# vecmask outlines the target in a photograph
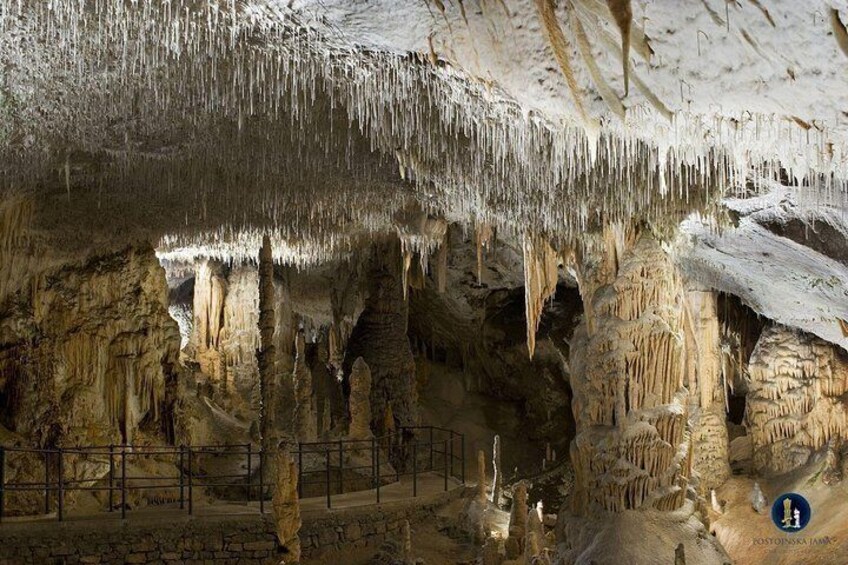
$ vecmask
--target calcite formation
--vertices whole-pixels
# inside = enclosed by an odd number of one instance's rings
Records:
[[[298,495],[298,471],[296,462],[290,457],[289,450],[291,446],[284,442],[276,452],[275,466],[276,474],[272,501],[274,516],[279,544],[282,548],[281,563],[286,564],[300,563],[301,555],[301,546],[298,533],[302,525]]]
[[[750,361],[746,416],[753,445],[753,462],[756,470],[764,474],[780,474],[806,464],[814,453],[822,448],[833,438],[844,439],[848,422],[848,413],[841,397],[848,389],[848,362],[843,352],[823,340],[800,331],[774,324],[764,330],[755,348]]]
[[[501,492],[503,484],[503,470],[501,462],[501,443],[500,436],[496,434],[493,441],[492,456],[492,461],[493,477],[490,501],[497,506],[500,504]]]
[[[539,326],[541,313],[545,303],[555,294],[558,277],[558,268],[559,258],[557,254],[545,240],[539,237],[527,235],[524,240],[525,309],[527,320],[527,342],[529,354],[532,359],[535,349],[535,336]]]
[[[168,292],[164,273],[150,247],[130,247],[119,251],[91,257],[81,262],[38,277],[29,291],[9,296],[0,306],[3,312],[0,328],[0,386],[10,408],[4,412],[3,424],[12,431],[27,436],[35,445],[44,446],[132,443],[140,422],[146,417],[164,427],[166,383],[177,376],[180,337],[176,323],[168,314]]]
[[[716,307],[716,297],[714,292],[692,290],[685,293],[686,384],[689,393],[690,415],[690,426],[692,430],[693,469],[699,476],[700,483],[704,491],[718,487],[730,476],[728,435],[726,421],[727,392],[726,377],[723,371],[723,355],[721,350],[719,322]]]
[[[651,234],[607,233],[604,243],[605,252],[580,275],[581,292],[587,305],[584,320],[575,332],[575,340],[581,344],[571,350],[572,386],[574,393],[573,407],[578,433],[571,447],[571,457],[575,470],[574,511],[583,514],[599,510],[616,512],[647,507],[668,510],[679,508],[683,501],[688,480],[690,451],[686,431],[687,393],[684,387],[683,294],[680,281],[669,258]]]
[[[295,430],[295,435],[299,441],[304,442],[316,441],[317,437],[317,413],[313,391],[312,374],[306,362],[306,344],[304,334],[302,330],[297,334],[296,343],[296,353],[295,364],[292,378],[294,382],[295,402],[294,420]]]
[[[370,401],[371,387],[371,372],[366,362],[359,356],[352,366],[350,378],[350,387],[349,406],[350,422],[348,432],[348,437],[355,440],[362,440],[372,438],[373,434],[370,427],[372,420]]]
[[[372,380],[371,395],[372,430],[380,436],[388,426],[385,416],[390,409],[393,423],[398,426],[409,426],[418,424],[417,390],[415,376],[415,365],[407,334],[407,304],[404,299],[399,270],[400,260],[397,246],[391,245],[374,253],[368,275],[369,287],[365,307],[352,332],[349,341],[344,373],[349,376],[354,359],[361,357],[370,368]]]

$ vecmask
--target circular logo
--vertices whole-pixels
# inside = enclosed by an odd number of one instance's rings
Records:
[[[784,493],[775,500],[772,507],[771,516],[773,521],[777,528],[787,533],[798,532],[806,527],[811,517],[811,509],[807,500],[799,494],[795,493]]]

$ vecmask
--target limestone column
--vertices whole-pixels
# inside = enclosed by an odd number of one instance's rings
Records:
[[[263,239],[263,244],[259,254],[259,318],[260,348],[257,352],[257,360],[259,373],[260,395],[259,417],[262,448],[268,456],[266,460],[270,462],[270,456],[278,444],[279,432],[275,425],[277,421],[276,411],[277,405],[277,381],[275,361],[276,353],[274,338],[275,330],[274,267],[270,238],[266,235]]]
[[[374,437],[370,428],[372,420],[370,403],[371,385],[371,373],[369,367],[360,356],[353,364],[350,379],[350,392],[349,403],[350,421],[348,437],[355,440],[362,440]]]
[[[204,259],[197,264],[195,272],[195,280],[193,302],[193,331],[191,341],[196,359],[200,366],[202,372],[217,381],[224,377],[223,358],[220,349],[220,341],[224,318],[224,304],[227,291],[227,285],[222,264]]]
[[[396,426],[409,426],[418,424],[418,394],[416,386],[415,365],[407,335],[407,305],[404,300],[400,269],[401,260],[398,242],[388,245],[380,245],[375,250],[368,275],[368,295],[365,301],[365,307],[350,335],[343,373],[349,377],[353,361],[361,357],[370,369],[372,378],[371,397],[371,429],[381,436],[391,424],[384,419],[390,413]]]
[[[559,548],[565,560],[639,562],[640,555],[660,551],[671,556],[677,543],[683,542],[707,562],[720,562],[726,557],[716,542],[702,543],[701,539],[710,537],[694,515],[694,505],[685,499],[691,470],[691,447],[687,431],[688,392],[685,387],[684,294],[682,284],[672,260],[652,234],[634,227],[608,226],[600,237],[588,238],[575,255],[575,270],[584,304],[584,316],[572,339],[570,361],[576,435],[569,450],[576,480],[569,510],[563,509],[558,532]],[[626,523],[635,528],[649,520],[663,525],[671,533],[669,539],[649,538],[642,548],[618,543],[613,524]]]
[[[302,525],[299,507],[298,490],[298,472],[297,465],[290,455],[291,444],[283,444],[275,458],[276,478],[272,503],[278,540],[282,550],[282,564],[300,563],[301,549],[298,533]]]
[[[304,442],[316,441],[317,437],[317,415],[314,406],[312,375],[306,361],[306,347],[304,334],[302,330],[297,333],[295,350],[296,354],[293,375],[295,399],[295,435],[299,441]]]
[[[698,475],[702,496],[724,483],[730,475],[728,434],[726,420],[726,388],[722,373],[719,324],[716,307],[716,295],[714,291],[691,290],[686,292],[686,322],[685,326],[686,346],[686,373],[690,410],[690,425],[692,430],[693,469]]]
[[[585,262],[579,281],[586,308],[584,319],[576,331],[571,353],[573,405],[577,434],[570,449],[575,472],[574,510],[579,514],[600,510],[616,512],[630,509],[649,508],[672,510],[679,508],[683,502],[689,475],[689,447],[685,436],[688,399],[684,386],[683,295],[680,281],[668,256],[650,235],[606,230],[597,256]]]

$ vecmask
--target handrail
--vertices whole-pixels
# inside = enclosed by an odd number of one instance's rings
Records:
[[[76,446],[65,448],[31,448],[19,446],[0,446],[0,524],[6,516],[7,493],[44,492],[44,512],[50,514],[51,499],[55,497],[58,521],[64,520],[65,493],[72,491],[93,492],[108,491],[108,512],[115,511],[115,495],[119,493],[122,520],[126,518],[128,492],[155,489],[174,489],[179,491],[179,508],[193,514],[194,488],[229,488],[246,497],[247,502],[258,499],[261,513],[268,497],[264,476],[266,454],[261,447],[247,444],[192,445],[149,445],[145,446],[117,445]],[[335,439],[292,444],[290,451],[298,466],[298,495],[303,499],[306,487],[324,486],[316,496],[325,497],[327,508],[332,508],[332,496],[358,490],[373,490],[377,504],[381,502],[381,488],[384,484],[401,481],[402,477],[411,477],[413,498],[418,495],[418,482],[420,473],[437,473],[443,475],[445,492],[449,487],[449,478],[453,477],[465,484],[465,438],[463,434],[437,426],[405,426],[382,436],[363,439]],[[35,453],[44,465],[44,481],[8,482],[6,472],[9,456]],[[127,474],[127,463],[132,457],[173,456],[177,476],[150,476]],[[103,462],[108,458],[108,475],[97,478],[65,477],[65,463],[68,456],[88,457]],[[219,474],[203,473],[197,466],[197,456],[210,454],[219,457],[245,457],[244,473],[223,472]],[[253,472],[254,459],[258,465],[258,481]],[[460,464],[460,474],[455,473],[455,463]]]

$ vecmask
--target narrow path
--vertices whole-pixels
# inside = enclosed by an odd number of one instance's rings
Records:
[[[195,492],[193,516],[189,516],[187,508],[182,510],[174,503],[158,506],[149,506],[135,510],[128,510],[126,522],[141,522],[210,517],[231,517],[241,515],[254,515],[259,513],[259,502],[234,502],[214,499],[208,500],[198,492]],[[404,502],[414,503],[412,477],[404,476],[401,481],[385,485],[380,488],[381,504]],[[376,505],[376,491],[372,489],[331,496],[331,510],[341,510],[372,505]],[[418,476],[417,487],[417,497],[422,503],[445,491],[444,476],[433,472],[427,472]],[[13,517],[5,517],[0,530],[27,528],[35,524],[57,524],[56,513],[33,516]],[[73,522],[121,522],[120,511],[79,514],[66,509],[64,523]],[[301,513],[308,517],[313,517],[328,511],[326,496],[305,498],[300,501]],[[449,490],[462,488],[462,484],[454,478],[449,478],[447,485]],[[265,504],[265,512],[269,514],[273,512],[271,501],[267,500]]]

